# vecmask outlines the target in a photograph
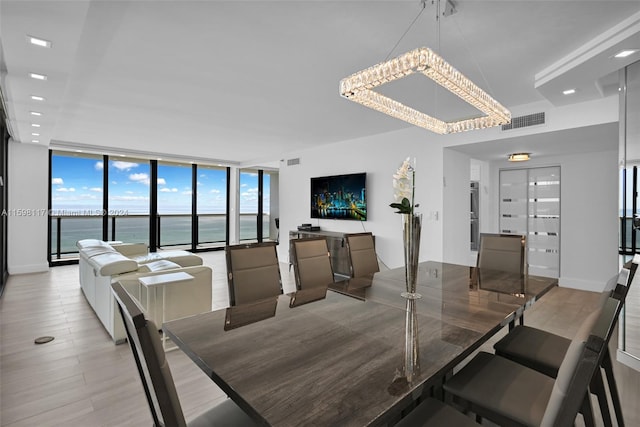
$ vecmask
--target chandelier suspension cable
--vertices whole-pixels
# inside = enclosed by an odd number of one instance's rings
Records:
[[[494,92],[478,62],[477,57],[473,53],[471,49],[469,49],[469,44],[460,27],[456,19],[452,17],[452,21],[453,21],[463,42],[464,48],[469,56],[473,61],[481,76],[483,80],[486,85],[489,94],[494,95]]]
[[[385,58],[383,62],[388,60],[394,51],[403,39],[411,29],[415,23],[419,18],[424,11],[426,6],[426,0],[422,0],[422,8],[420,11],[411,23],[391,50]]]

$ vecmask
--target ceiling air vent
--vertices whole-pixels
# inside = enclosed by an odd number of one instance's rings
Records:
[[[501,126],[503,131],[508,130],[525,127],[542,124],[546,123],[545,122],[545,113],[541,112],[523,116],[513,117],[510,124],[505,125]]]
[[[300,163],[300,158],[294,158],[292,159],[288,159],[287,162],[287,166],[299,165]]]

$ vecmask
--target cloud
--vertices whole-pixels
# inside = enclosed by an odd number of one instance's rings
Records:
[[[104,163],[101,161],[97,161],[94,166],[95,170],[103,170],[104,168]]]
[[[57,188],[56,191],[61,192],[75,192],[75,188],[71,187],[69,188],[63,187],[59,187],[61,188]]]
[[[97,192],[102,193],[103,191],[103,189],[99,187],[93,187],[89,189],[89,190],[93,192]]]
[[[240,187],[246,187],[249,185],[247,184],[241,184]]]
[[[139,164],[131,162],[119,161],[112,161],[112,166],[121,171],[127,171],[131,169],[139,166]]]
[[[210,193],[219,194],[221,193],[221,191],[217,189],[212,189],[210,192]]]
[[[180,194],[187,195],[191,195],[194,193],[190,190],[186,190],[184,191]]]
[[[163,178],[157,178],[157,184],[160,185],[166,185],[166,180]]]
[[[63,185],[64,183],[63,178],[52,178],[52,184],[55,185]]]
[[[127,191],[124,193],[129,194],[136,194],[132,191]]]
[[[116,196],[112,197],[112,200],[117,201],[145,201],[149,200],[149,198],[145,196]]]
[[[146,185],[149,185],[150,181],[149,175],[145,173],[136,173],[129,175],[129,180],[136,182],[142,183]]]
[[[166,187],[159,190],[161,192],[178,192],[178,189],[176,188],[166,188]]]

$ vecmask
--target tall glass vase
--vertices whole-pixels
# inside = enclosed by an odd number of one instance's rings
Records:
[[[405,338],[404,361],[403,365],[404,375],[410,385],[420,373],[420,361],[418,335],[418,323],[415,299],[407,299],[406,304],[405,333]]]
[[[422,214],[403,214],[403,236],[404,250],[405,268],[406,292],[401,293],[402,296],[409,299],[415,299],[422,298],[420,294],[416,292],[418,269],[421,230],[422,222]]]

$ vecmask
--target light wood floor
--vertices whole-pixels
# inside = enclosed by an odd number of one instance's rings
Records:
[[[53,267],[48,273],[11,276],[0,303],[0,425],[9,427],[26,426],[148,426],[152,425],[139,379],[128,344],[115,346],[87,303],[79,287],[77,266]],[[593,293],[556,288],[526,312],[526,323],[571,337],[599,297]],[[167,355],[187,419],[226,397],[181,351],[169,351]],[[640,374],[615,362],[615,368],[627,426],[640,426],[640,411],[636,406],[640,392]],[[206,263],[214,269],[213,303],[215,307],[227,306],[226,271],[223,252],[201,253]],[[294,290],[293,277],[286,264],[281,264],[284,292]],[[55,341],[37,346],[32,340],[43,335],[55,336]],[[612,355],[617,343],[612,341]],[[493,341],[484,346],[488,351]]]

